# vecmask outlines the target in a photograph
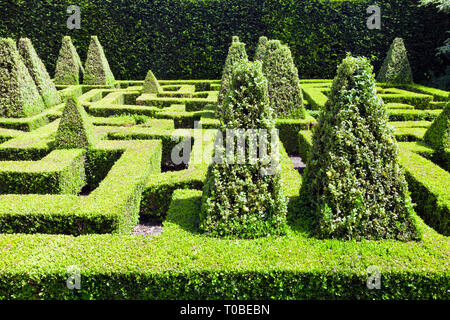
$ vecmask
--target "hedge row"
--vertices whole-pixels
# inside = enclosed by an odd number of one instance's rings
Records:
[[[153,173],[160,172],[162,146],[160,141],[102,141],[94,148],[104,153],[122,151],[122,155],[114,164],[106,176],[99,184],[97,188],[86,197],[71,195],[15,195],[9,194],[0,196],[0,233],[42,233],[78,235],[92,233],[116,233],[129,234],[138,221],[142,191],[149,176]],[[107,162],[101,157],[96,159],[103,162],[103,166]]]
[[[141,206],[141,215],[146,215],[159,220],[165,220],[166,216],[172,197],[173,192],[177,189],[195,189],[199,190],[203,189],[204,183],[209,165],[211,161],[214,147],[213,142],[216,134],[216,130],[196,130],[194,133],[194,142],[189,159],[188,168],[184,170],[164,172],[160,174],[151,175],[147,181],[143,192]]]
[[[91,0],[78,3],[82,11],[81,30],[68,30],[66,26],[67,15],[66,10],[72,2],[68,0],[56,1],[31,0],[27,1],[12,0],[0,3],[3,18],[0,22],[0,36],[16,37],[23,36],[30,37],[52,75],[63,36],[70,35],[83,60],[86,56],[91,35],[97,34],[103,45],[113,72],[118,79],[143,79],[150,68],[158,78],[172,79],[201,78],[219,79],[231,38],[235,34],[247,45],[249,56],[253,57],[259,36],[264,35],[271,39],[279,39],[289,45],[301,78],[321,77],[332,78],[335,73],[335,67],[348,52],[374,57],[375,70],[379,70],[390,44],[395,37],[402,37],[405,41],[416,82],[425,79],[429,69],[439,70],[441,66],[436,64],[435,48],[443,44],[450,23],[448,17],[432,7],[419,7],[417,0],[346,0],[342,1],[290,0],[215,0],[209,1],[191,0],[113,1]],[[369,16],[366,12],[369,5],[379,5],[381,9],[381,30],[369,30],[365,24]]]
[[[448,285],[450,274],[445,264],[449,257],[449,246],[448,241],[421,222],[425,234],[424,241],[405,243],[395,241],[350,241],[320,240],[309,237],[294,229],[285,237],[271,237],[255,240],[226,240],[200,236],[196,226],[202,191],[192,190],[176,190],[164,226],[164,233],[156,237],[145,237],[110,235],[91,235],[76,237],[45,235],[0,235],[0,245],[9,249],[0,251],[0,299],[450,299]],[[381,274],[381,290],[369,290],[366,283],[370,275],[367,270],[369,266],[377,266]],[[81,288],[77,290],[68,290],[65,283],[71,274],[69,266],[79,267]],[[23,256],[33,256],[39,251],[39,265],[32,259],[23,261]],[[17,264],[18,259],[24,263]],[[41,250],[45,243],[45,251]]]
[[[156,237],[113,235],[86,235],[75,237],[60,235],[50,235],[0,234],[0,246],[9,249],[0,251],[0,299],[432,299],[450,299],[448,284],[450,280],[450,273],[445,263],[449,260],[449,240],[438,234],[419,219],[419,226],[424,232],[423,241],[406,243],[397,241],[360,241],[319,240],[310,236],[309,231],[300,225],[291,223],[288,235],[281,237],[270,237],[254,240],[226,240],[203,236],[198,231],[197,223],[201,200],[201,190],[175,190],[164,226],[164,232]],[[295,202],[300,186],[301,179],[282,146],[280,147],[283,184],[286,193],[291,199],[290,211],[296,211]],[[367,283],[369,266],[377,266],[381,274],[381,290],[368,290]],[[66,285],[71,265],[80,270],[81,286],[80,290],[68,290]],[[33,258],[23,261],[23,257],[35,256],[39,251],[39,265]]]
[[[58,150],[51,153],[39,161],[0,161],[0,194],[78,194],[86,183],[84,163],[85,161],[85,151],[80,149],[73,149],[69,150]]]
[[[450,236],[450,194],[448,186],[448,181],[450,181],[450,173],[428,160],[415,153],[410,151],[405,148],[401,148],[399,154],[399,159],[405,171],[405,174],[414,203],[417,205],[417,210],[421,215],[427,224],[431,226],[437,231],[447,236]]]

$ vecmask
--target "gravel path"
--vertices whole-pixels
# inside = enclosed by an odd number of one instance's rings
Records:
[[[291,156],[290,158],[293,164],[294,168],[294,169],[298,170],[299,173],[302,174],[306,166],[304,162],[302,161],[301,157],[295,156]]]
[[[140,235],[153,236],[161,233],[162,231],[162,223],[160,222],[149,221],[147,218],[141,218],[138,224],[133,230],[131,234],[132,235]]]

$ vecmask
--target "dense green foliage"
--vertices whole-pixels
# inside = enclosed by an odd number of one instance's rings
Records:
[[[413,210],[405,179],[396,160],[397,147],[391,128],[387,126],[388,117],[382,99],[376,94],[375,81],[370,62],[365,58],[355,58],[348,56],[338,68],[337,75],[333,81],[330,96],[318,118],[318,126],[314,128],[312,151],[307,163],[300,195],[306,214],[310,214],[313,218],[317,234],[322,237],[353,239],[379,239],[383,238],[405,240],[416,239],[418,235],[413,217]]]
[[[268,95],[267,82],[262,73],[262,65],[260,61],[251,63],[244,61],[233,65],[230,87],[225,98],[222,111],[220,132],[223,138],[216,138],[215,159],[209,170],[204,190],[200,218],[200,228],[209,235],[244,238],[252,238],[285,233],[286,224],[287,202],[281,188],[279,164],[274,145],[268,146],[267,154],[252,155],[250,149],[257,148],[256,137],[252,139],[245,131],[239,134],[235,130],[266,130],[266,136],[269,140],[264,143],[270,144],[270,138],[273,134],[271,130],[275,128],[272,112],[268,102]],[[228,150],[231,141],[241,141],[245,141],[243,155],[244,161],[239,160],[239,151],[235,151],[233,146],[231,157]],[[272,171],[266,173],[268,165],[272,167]]]
[[[114,84],[115,79],[113,73],[112,73],[107,59],[104,52],[103,48],[100,43],[97,36],[92,36],[91,41],[87,55],[87,58],[84,66],[85,70],[83,80],[83,84],[92,85],[110,85]]]
[[[446,106],[438,117],[436,118],[427,131],[424,136],[424,141],[426,142],[435,149],[442,152],[447,148],[450,148],[450,102],[448,102]]]
[[[424,220],[417,218],[418,230],[423,233],[422,241],[351,241],[316,239],[306,219],[288,219],[286,234],[255,239],[227,239],[211,237],[201,233],[199,229],[202,190],[212,156],[216,130],[193,130],[195,120],[209,128],[219,128],[220,121],[214,118],[214,108],[208,102],[217,100],[218,80],[205,81],[159,80],[162,91],[158,94],[141,94],[144,81],[116,81],[117,88],[70,86],[60,91],[61,97],[77,96],[80,105],[87,109],[100,141],[86,152],[82,150],[53,150],[53,144],[64,107],[62,103],[30,118],[0,118],[0,206],[0,247],[6,250],[0,250],[0,299],[388,299],[449,299],[449,239],[434,230],[444,234],[448,228],[448,173],[443,166],[434,164],[434,151],[421,142],[414,146],[415,150],[421,148],[418,157],[401,153],[400,164],[408,170],[406,175],[418,213]],[[282,193],[289,199],[288,218],[293,217],[301,209],[298,195],[302,181],[286,151],[290,154],[311,152],[313,117],[308,115],[305,119],[276,119],[273,124],[280,129],[280,174]],[[436,110],[413,110],[416,105],[424,106],[423,101],[414,105],[391,104],[386,107],[402,112],[413,111],[415,117],[424,115],[438,117],[449,92],[414,86],[408,93],[397,91],[386,95],[409,95],[415,90],[435,98],[427,104]],[[192,144],[188,168],[175,171],[163,165],[171,158],[171,150],[183,140]],[[157,236],[129,235],[140,217],[163,219],[163,232]],[[395,130],[406,129],[419,138],[431,123],[427,121],[395,122]],[[369,275],[368,266],[378,266],[382,275],[381,290],[368,290],[366,283]],[[71,274],[67,266],[80,267],[81,289],[67,290],[66,281]],[[302,85],[314,84],[328,96],[330,81],[303,79]],[[77,197],[84,168],[88,190]],[[246,121],[247,117],[229,117],[227,122]],[[297,144],[297,133],[300,129],[303,137]]]
[[[258,60],[263,61],[265,56],[266,48],[268,40],[267,37],[263,36],[262,35],[259,39],[258,43],[255,53],[254,61]]]
[[[63,37],[61,47],[59,51],[59,55],[56,63],[54,79],[55,84],[60,85],[73,85],[80,84],[83,78],[84,73],[84,69],[82,65],[81,60],[69,36]]]
[[[275,116],[286,118],[305,118],[306,114],[303,104],[303,98],[299,80],[298,71],[294,64],[290,49],[276,40],[271,40],[267,42],[263,63],[263,72],[268,81],[268,92],[270,105],[274,112]]]
[[[27,67],[29,72],[33,79],[43,100],[47,107],[51,107],[61,102],[60,97],[56,89],[55,85],[51,79],[47,71],[45,66],[40,59],[37,54],[29,38],[21,38],[18,43],[18,49],[23,61]]]
[[[439,71],[442,67],[435,59],[435,48],[441,45],[447,37],[446,30],[450,29],[449,17],[431,6],[419,8],[417,0],[345,0],[341,1],[293,0],[205,0],[142,0],[120,1],[88,0],[76,4],[82,9],[81,30],[68,30],[66,24],[68,16],[66,9],[73,1],[12,0],[1,2],[0,37],[29,37],[52,76],[62,35],[70,35],[84,61],[92,34],[97,34],[105,49],[114,75],[120,79],[143,79],[150,68],[161,79],[216,79],[220,77],[231,37],[237,34],[248,46],[248,53],[252,58],[260,35],[264,35],[271,39],[278,39],[289,45],[300,75],[304,78],[332,78],[335,73],[335,67],[348,51],[361,55],[374,57],[375,70],[379,70],[393,37],[400,37],[404,39],[409,52],[414,79],[418,82],[426,78],[425,74],[431,67]],[[368,15],[365,11],[369,5],[379,5],[382,13],[381,30],[369,30],[366,25]]]
[[[225,97],[226,96],[231,84],[231,79],[233,71],[234,65],[235,64],[242,61],[248,61],[248,57],[245,48],[245,44],[239,41],[239,39],[235,36],[233,36],[232,42],[230,47],[228,53],[223,70],[222,74],[221,85],[218,98],[217,107],[217,117],[220,118],[221,114],[222,104]]]
[[[70,149],[74,148],[89,149],[96,145],[96,139],[94,134],[92,125],[85,110],[78,102],[76,97],[72,97],[67,100],[60,122],[55,140],[55,147],[61,149]]]
[[[424,5],[433,5],[437,6],[438,9],[446,12],[450,12],[450,2],[447,0],[420,0],[421,4]]]
[[[51,153],[39,161],[0,161],[0,193],[5,194],[77,194],[86,183],[84,166],[85,158],[85,150],[77,149],[69,150],[57,150]]]
[[[424,149],[420,144],[414,143],[402,143],[399,155],[399,160],[404,169],[411,195],[416,205],[416,210],[421,213],[422,217],[427,224],[442,234],[448,236],[450,235],[450,189],[447,187],[450,180],[450,173],[429,160],[414,152],[414,148]]]
[[[204,237],[198,234],[196,224],[201,198],[201,190],[176,190],[164,226],[164,231],[159,237],[145,237],[110,235],[89,235],[74,237],[59,235],[0,235],[0,246],[9,249],[0,251],[0,299],[268,299],[449,299],[448,285],[450,276],[446,263],[449,258],[449,242],[420,221],[420,226],[426,235],[423,242],[373,241],[356,242],[352,241],[320,240],[294,232],[284,237],[270,237],[254,240],[228,240]],[[369,275],[367,269],[371,265],[378,266],[382,275],[381,288],[377,290],[368,290],[366,283]],[[71,265],[80,267],[81,290],[67,290],[66,279],[72,275],[66,268]],[[33,257],[24,261],[23,257]]]
[[[157,93],[162,92],[162,90],[158,82],[158,81],[151,70],[149,70],[145,79],[143,86],[143,93],[152,93],[156,94]]]
[[[15,42],[11,39],[0,38],[0,115],[6,117],[11,117],[15,118],[22,117],[28,117],[36,114],[42,111],[46,107],[33,80],[19,53]]]
[[[381,82],[397,84],[411,83],[413,82],[410,64],[407,55],[407,51],[405,47],[404,42],[402,38],[395,38],[392,43],[387,53],[386,57],[380,70],[377,76],[377,81]]]

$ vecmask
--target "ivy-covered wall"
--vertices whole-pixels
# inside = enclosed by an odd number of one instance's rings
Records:
[[[429,70],[442,68],[435,56],[435,48],[441,45],[447,37],[446,30],[450,30],[450,18],[431,7],[418,7],[418,0],[167,0],[2,0],[0,4],[0,37],[30,37],[52,76],[63,35],[70,35],[82,59],[85,59],[91,35],[97,35],[104,48],[113,72],[117,79],[144,79],[148,69],[152,69],[157,77],[169,79],[181,78],[220,78],[221,73],[232,35],[238,35],[247,45],[249,56],[253,56],[258,37],[262,35],[282,40],[290,46],[301,78],[330,78],[334,76],[337,64],[348,52],[372,57],[377,71],[394,37],[403,37],[407,47],[415,81],[425,80]],[[366,25],[367,17],[366,8],[373,4],[381,6],[381,30],[369,30]],[[71,3],[81,7],[81,30],[69,30],[65,24],[69,15],[66,10]]]

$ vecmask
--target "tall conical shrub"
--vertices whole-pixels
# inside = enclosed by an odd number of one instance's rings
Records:
[[[54,147],[57,149],[69,149],[76,148],[89,149],[95,146],[97,141],[92,124],[85,110],[78,102],[76,97],[69,97],[66,102],[56,135],[54,143]]]
[[[91,40],[85,64],[85,72],[83,82],[83,84],[92,85],[113,85],[115,81],[114,75],[111,70],[107,59],[104,52],[103,48],[100,43],[97,36],[91,36]]]
[[[402,38],[395,38],[389,49],[386,57],[381,68],[377,77],[377,81],[381,82],[397,84],[409,83],[413,83],[411,68],[407,56],[407,51],[405,47],[404,42]]]
[[[84,71],[80,58],[73,44],[70,36],[63,36],[62,44],[56,64],[54,80],[55,84],[60,85],[75,85],[80,84],[83,77]]]
[[[225,63],[222,75],[221,87],[219,93],[218,97],[217,112],[217,116],[220,117],[220,112],[222,103],[227,92],[230,86],[232,70],[234,64],[241,61],[248,61],[248,57],[246,51],[244,43],[240,42],[238,37],[234,36],[232,40],[232,43],[229,49],[227,57]]]
[[[301,118],[305,118],[306,114],[303,104],[303,98],[297,69],[293,60],[290,49],[276,40],[267,41],[266,52],[264,56],[263,71],[265,76],[267,77],[270,103],[273,110],[278,117]]]
[[[21,56],[25,64],[37,87],[39,92],[45,103],[47,107],[53,106],[61,102],[61,100],[54,83],[50,77],[45,66],[37,54],[29,38],[21,38],[18,43],[18,49]]]
[[[7,38],[0,38],[0,117],[10,117],[14,118],[25,117],[29,117],[39,113],[46,107],[40,95],[37,87],[22,59],[18,51],[15,40]]]
[[[255,54],[254,60],[257,61],[257,60],[262,61],[264,61],[268,39],[267,37],[263,36],[262,35],[259,39]]]
[[[223,146],[216,145],[214,161],[209,170],[203,193],[200,220],[200,229],[212,236],[222,236],[232,238],[252,238],[269,235],[281,234],[285,232],[286,222],[287,202],[280,185],[279,159],[274,146],[268,141],[272,149],[266,154],[260,153],[256,160],[251,154],[249,147],[256,146],[250,135],[245,138],[245,161],[239,163],[236,151],[231,158],[229,152],[225,152]],[[262,73],[261,62],[253,62],[243,61],[233,66],[230,84],[230,89],[225,97],[221,119],[220,133],[215,142],[220,141],[219,136],[223,137],[223,142],[234,140],[233,133],[240,137],[244,137],[245,133],[238,135],[235,130],[262,129],[267,130],[267,136],[270,137],[275,126],[268,100],[267,91],[267,81]],[[271,172],[266,171],[267,162],[271,156]],[[258,130],[260,140],[262,136]]]
[[[430,145],[434,149],[440,152],[445,151],[445,149],[450,148],[450,102],[448,102],[439,116],[435,119],[431,125],[427,130],[424,136],[424,141]]]
[[[398,148],[392,130],[388,125],[388,117],[382,100],[376,93],[375,82],[372,66],[367,58],[347,56],[338,67],[328,100],[319,116],[318,123],[313,132],[313,140],[312,151],[304,173],[300,195],[303,211],[312,214],[316,233],[320,237],[350,239],[389,239],[410,240],[418,237],[415,221],[415,217],[404,176],[396,158]]]
[[[158,81],[151,70],[149,70],[146,77],[144,81],[143,88],[143,93],[157,93],[162,92],[162,88],[160,86]]]

